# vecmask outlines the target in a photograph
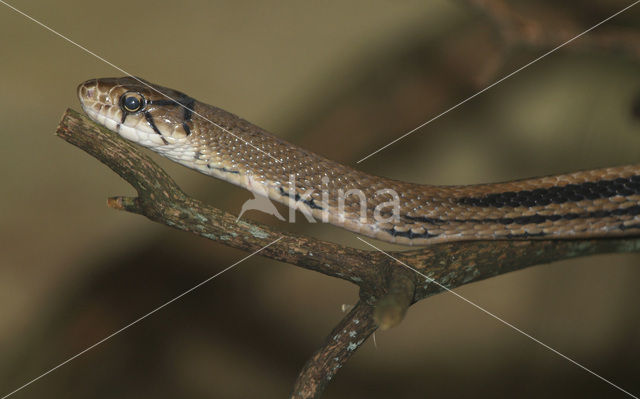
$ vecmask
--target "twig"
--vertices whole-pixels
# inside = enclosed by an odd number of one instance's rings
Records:
[[[409,305],[441,291],[437,285],[425,282],[424,278],[405,269],[380,252],[360,250],[301,235],[277,231],[266,225],[236,220],[235,216],[187,196],[160,167],[115,133],[97,125],[81,114],[69,109],[65,114],[56,132],[58,136],[82,149],[111,168],[136,189],[138,197],[116,197],[108,199],[108,207],[140,214],[152,220],[246,251],[255,251],[279,237],[283,238],[260,253],[260,255],[349,281],[359,286],[361,301],[345,318],[305,366],[296,383],[294,395],[316,399],[337,371],[376,328],[373,316],[376,306],[376,319],[382,327],[390,327],[400,322]],[[442,244],[409,251],[390,252],[394,257],[426,274],[450,289],[479,280],[538,264],[599,253],[640,251],[640,239],[636,238],[616,239],[516,241],[485,241]]]
[[[297,378],[291,395],[292,399],[302,399],[319,398],[327,385],[338,371],[355,352],[377,328],[373,318],[373,307],[361,301],[344,317],[327,338],[321,348],[316,351],[303,367]]]

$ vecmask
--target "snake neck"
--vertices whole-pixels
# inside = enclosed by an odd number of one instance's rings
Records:
[[[195,110],[221,126],[216,127],[204,120],[195,117],[189,147],[162,146],[163,155],[198,171],[230,182],[298,210],[318,221],[329,222],[352,231],[399,244],[418,245],[440,242],[476,239],[513,239],[586,237],[594,234],[593,225],[601,235],[624,235],[640,227],[640,167],[636,165],[501,183],[465,186],[433,186],[403,182],[364,173],[291,144],[244,120],[219,108],[197,102]]]

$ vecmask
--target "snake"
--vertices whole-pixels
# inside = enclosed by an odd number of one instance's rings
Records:
[[[77,91],[83,109],[90,119],[125,138],[185,166],[268,197],[308,216],[365,236],[396,244],[421,246],[455,241],[496,240],[573,239],[640,235],[640,165],[627,165],[505,182],[465,185],[426,185],[372,175],[314,153],[289,142],[229,112],[196,100],[180,91],[154,84],[133,76],[126,77],[91,79],[79,85]]]

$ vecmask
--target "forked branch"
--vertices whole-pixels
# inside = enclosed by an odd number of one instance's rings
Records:
[[[442,291],[442,287],[407,269],[382,252],[361,250],[297,234],[277,231],[264,224],[236,220],[235,216],[187,196],[159,166],[129,143],[75,111],[68,109],[55,134],[85,151],[112,169],[136,189],[138,196],[109,198],[108,205],[112,208],[140,214],[154,221],[210,239],[238,249],[253,252],[280,238],[277,242],[261,251],[259,255],[346,280],[360,287],[360,301],[335,329],[322,346],[305,365],[296,382],[292,397],[303,398],[317,398],[339,369],[378,326],[388,328],[398,324],[411,304]],[[612,252],[632,252],[640,250],[640,238],[620,239],[509,241],[464,242],[438,245],[407,251],[389,252],[391,256],[418,270],[449,289],[533,265],[582,256]]]

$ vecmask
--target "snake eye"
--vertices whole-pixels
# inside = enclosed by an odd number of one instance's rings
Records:
[[[138,111],[144,107],[145,101],[144,97],[138,93],[132,92],[126,92],[121,98],[121,106],[125,111],[133,113]]]

